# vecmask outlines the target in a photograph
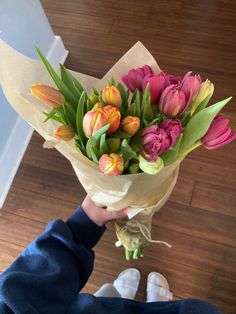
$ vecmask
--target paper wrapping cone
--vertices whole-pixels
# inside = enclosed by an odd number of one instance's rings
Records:
[[[0,81],[4,93],[12,107],[18,112],[20,116],[30,124],[37,132],[43,136],[46,141],[46,147],[54,147],[70,161],[77,176],[86,191],[95,203],[105,206],[110,210],[119,210],[128,206],[129,210],[128,218],[135,217],[136,227],[140,230],[140,224],[145,226],[150,230],[152,215],[164,205],[171,193],[176,183],[180,161],[178,161],[164,168],[157,174],[153,176],[145,173],[108,177],[99,171],[98,166],[82,154],[75,146],[73,141],[65,142],[56,140],[53,136],[53,132],[59,125],[56,121],[50,120],[43,124],[44,116],[42,112],[48,110],[38,101],[31,95],[30,90],[31,85],[37,83],[42,83],[53,86],[54,85],[44,67],[39,61],[33,60],[19,53],[0,40]],[[113,77],[118,81],[122,75],[128,72],[130,68],[134,68],[142,66],[146,64],[150,65],[157,74],[161,70],[154,59],[147,49],[138,41],[111,69],[102,80],[80,73],[70,71],[81,83],[89,94],[94,86],[99,90],[103,89],[107,84],[108,80]],[[147,237],[140,232],[134,232],[133,226],[128,225],[123,222],[117,222],[117,235],[126,248],[133,249],[142,245],[148,241]],[[59,68],[55,66],[55,70],[59,73]]]

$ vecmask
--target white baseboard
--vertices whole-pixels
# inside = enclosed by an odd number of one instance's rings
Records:
[[[0,191],[0,209],[3,205],[14,178],[33,133],[33,129],[23,120],[18,116],[14,125],[11,132],[6,140],[6,144],[2,153],[0,156],[0,180],[1,184]],[[64,45],[60,36],[56,36],[48,52],[47,57],[50,63],[55,64],[64,63],[68,54],[68,50],[65,49]]]

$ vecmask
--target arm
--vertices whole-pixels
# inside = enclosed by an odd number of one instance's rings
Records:
[[[92,249],[105,231],[104,223],[112,219],[125,216],[127,211],[122,211],[112,214],[103,209],[98,207],[87,197],[86,197],[81,207],[65,222],[58,220],[49,223],[45,232],[30,244],[26,249],[0,276],[0,313],[63,313],[67,312],[73,300],[86,283],[93,269],[94,255]]]

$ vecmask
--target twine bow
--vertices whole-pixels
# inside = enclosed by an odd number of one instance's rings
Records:
[[[151,237],[151,233],[149,229],[145,225],[134,219],[130,220],[125,222],[121,220],[117,220],[119,223],[124,224],[118,232],[118,236],[121,233],[128,231],[135,233],[141,232],[141,233],[146,240],[150,243],[163,244],[170,248],[173,246],[164,241],[158,240],[153,240]]]

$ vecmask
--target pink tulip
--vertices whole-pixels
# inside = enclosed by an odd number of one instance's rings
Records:
[[[182,114],[186,109],[190,103],[190,102],[192,98],[192,92],[191,88],[186,94],[178,85],[172,85],[168,86],[163,92],[160,99],[160,112],[164,114],[169,117],[173,117],[173,118]]]
[[[172,75],[167,73],[165,73],[166,81],[167,84],[166,87],[172,85],[172,84],[179,85],[181,81],[181,77]]]
[[[137,89],[141,91],[142,91],[143,81],[144,77],[148,75],[153,74],[153,71],[151,67],[147,65],[143,65],[145,66],[134,69],[131,69],[128,73],[128,74],[123,76],[122,79],[123,83],[126,85],[129,90],[133,92]]]
[[[181,90],[187,94],[188,94],[191,89],[192,91],[192,99],[194,99],[198,94],[200,90],[201,86],[201,79],[200,75],[191,75],[192,72],[191,71],[187,73],[186,73],[181,83]]]
[[[161,154],[165,151],[169,149],[171,145],[171,140],[166,131],[158,126],[159,125],[153,125],[148,127],[143,131],[141,135],[142,149],[142,154],[144,158],[148,161],[153,162],[157,160],[157,156]]]
[[[233,132],[229,126],[230,121],[227,117],[220,113],[215,117],[210,126],[208,130],[204,136],[201,140],[202,143],[204,147],[210,150],[213,150],[218,148],[229,143],[235,139],[236,139],[236,133],[233,133]]]
[[[107,117],[105,112],[102,107],[98,102],[94,107],[93,110],[89,111],[84,115],[83,120],[83,130],[85,134],[86,137],[88,138],[92,137],[93,134],[108,123]]]
[[[103,109],[106,114],[107,118],[107,123],[111,124],[107,132],[105,132],[109,135],[113,133],[119,128],[120,124],[121,115],[119,109],[115,107],[108,105],[103,108]]]
[[[169,137],[171,141],[171,146],[173,146],[175,144],[177,137],[181,134],[183,129],[180,120],[176,119],[177,120],[171,120],[169,119],[164,121],[160,124],[160,128],[164,129]]]
[[[117,154],[113,153],[109,154],[111,155],[104,154],[100,157],[99,164],[99,168],[105,175],[110,176],[114,176],[122,174],[122,173],[124,169],[124,161],[122,157]]]
[[[167,84],[166,76],[165,76],[164,72],[160,72],[159,74],[151,74],[146,76],[143,81],[143,91],[144,91],[148,83],[149,84],[151,100],[152,105],[153,104],[158,104],[160,97],[164,89],[166,88]]]

